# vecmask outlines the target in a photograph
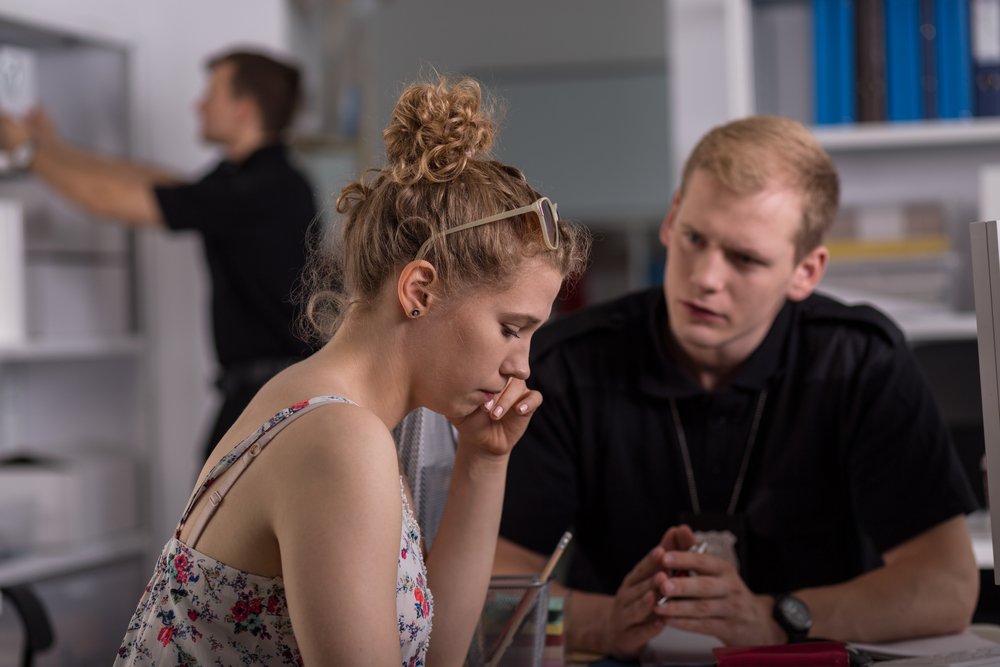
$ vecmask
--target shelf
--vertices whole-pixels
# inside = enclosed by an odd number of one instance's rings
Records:
[[[17,345],[0,345],[0,363],[47,361],[87,360],[120,357],[136,357],[143,351],[143,342],[136,336],[123,336],[117,338],[88,340],[84,339],[41,341],[31,341]]]
[[[870,123],[833,126],[813,126],[812,131],[824,148],[831,152],[844,151],[859,151],[895,149],[919,149],[990,144],[1000,144],[1000,118],[991,119],[940,120],[886,123]]]
[[[825,283],[820,286],[819,291],[849,304],[867,303],[879,309],[894,321],[903,332],[910,344],[943,340],[961,340],[976,339],[976,318],[974,312],[955,311],[944,304],[914,301],[909,299],[869,293]]]
[[[130,532],[104,538],[97,543],[69,547],[44,553],[40,553],[4,559],[0,559],[0,586],[22,584],[71,574],[136,556],[145,556],[150,541],[144,532]]]

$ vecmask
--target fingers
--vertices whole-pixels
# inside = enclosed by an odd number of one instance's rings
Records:
[[[687,524],[683,524],[669,528],[661,539],[660,544],[666,551],[685,551],[691,548],[697,541],[693,531]]]
[[[670,550],[663,557],[664,568],[685,571],[692,571],[699,574],[713,576],[722,576],[731,573],[735,573],[735,569],[729,561],[710,554],[701,554],[683,550]]]
[[[625,577],[622,584],[623,587],[627,586],[632,587],[651,577],[658,572],[665,572],[665,568],[663,564],[663,559],[665,555],[665,550],[660,545],[652,549],[646,556],[641,559]]]
[[[529,390],[523,380],[510,377],[504,389],[484,405],[484,409],[494,421],[498,421],[511,412],[518,415],[525,416],[531,415],[542,404],[542,395],[537,391]]]

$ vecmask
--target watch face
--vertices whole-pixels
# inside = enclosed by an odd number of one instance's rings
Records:
[[[779,611],[783,617],[791,627],[797,630],[808,630],[811,626],[811,616],[807,606],[801,601],[796,598],[789,596],[784,596],[779,601]]]

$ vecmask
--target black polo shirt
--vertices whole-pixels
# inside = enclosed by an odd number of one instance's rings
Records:
[[[668,399],[676,399],[703,510],[726,511],[763,389],[767,394],[737,513],[745,513],[749,532],[743,575],[754,592],[778,592],[845,581],[881,564],[880,554],[942,521],[977,507],[934,402],[898,328],[870,306],[848,306],[818,294],[783,307],[762,344],[723,387],[708,393],[674,363],[666,344],[669,331],[663,290],[657,286],[546,325],[535,337],[530,385],[542,391],[545,401],[511,456],[501,535],[538,553],[549,553],[565,529],[573,528],[576,552],[567,583],[579,589],[613,594],[626,574],[692,506]]]
[[[214,341],[218,360],[223,369],[258,359],[282,359],[302,356],[308,352],[307,346],[294,335],[292,325],[297,313],[290,296],[304,264],[306,229],[317,213],[312,188],[302,173],[291,164],[284,145],[270,145],[257,150],[240,163],[223,161],[196,183],[154,188],[154,192],[167,227],[173,230],[194,230],[200,234],[211,279],[211,307]]]

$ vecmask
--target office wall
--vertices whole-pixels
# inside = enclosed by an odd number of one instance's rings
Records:
[[[214,153],[199,143],[194,105],[202,89],[205,57],[238,41],[280,50],[288,45],[287,3],[280,0],[172,0],[168,2],[141,2],[126,0],[4,0],[0,14],[7,19],[123,44],[130,52],[132,152],[137,157],[193,175],[210,164]],[[206,280],[199,247],[193,239],[156,233],[142,234],[139,253],[143,262],[140,311],[149,333],[149,389],[151,402],[149,462],[151,473],[151,526],[154,542],[171,531],[183,506],[197,470],[196,459],[215,401],[209,386],[214,370],[208,329]]]
[[[626,3],[553,0],[542,3],[520,0],[501,3],[457,3],[446,0],[384,3],[372,15],[369,51],[374,91],[370,99],[377,107],[376,120],[369,128],[373,162],[378,162],[383,147],[380,132],[404,83],[440,73],[474,75],[501,97],[506,106],[497,155],[521,167],[531,180],[559,201],[562,214],[591,222],[650,225],[661,219],[672,193],[669,167],[664,0],[631,0]]]

